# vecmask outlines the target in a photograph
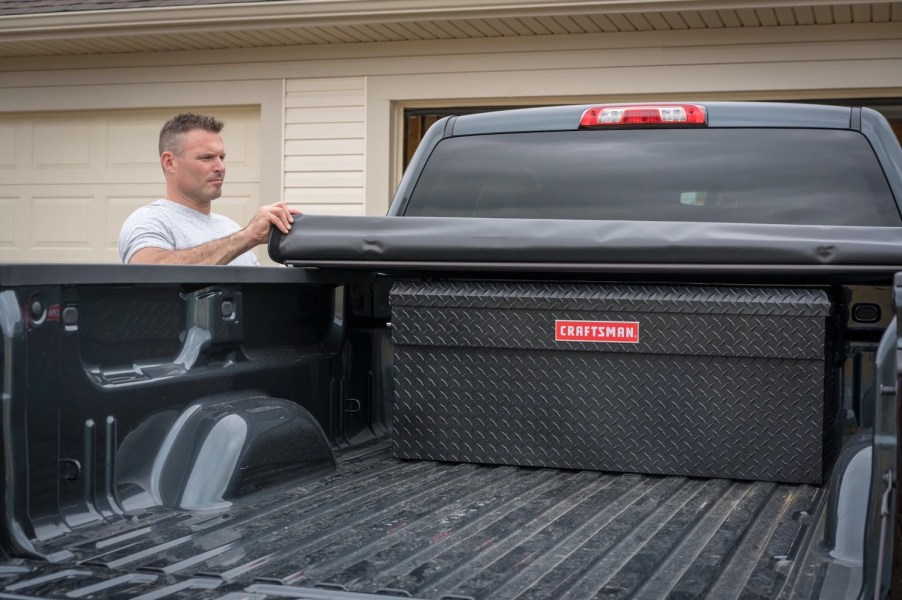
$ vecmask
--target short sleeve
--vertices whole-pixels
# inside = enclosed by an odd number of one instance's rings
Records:
[[[168,250],[175,250],[175,244],[173,236],[169,228],[160,217],[146,206],[137,210],[128,217],[121,228],[119,238],[119,255],[123,263],[127,264],[135,253],[143,248],[152,247]]]

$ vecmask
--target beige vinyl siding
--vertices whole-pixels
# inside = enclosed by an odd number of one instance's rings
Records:
[[[366,83],[364,77],[295,79],[286,81],[285,120],[284,199],[305,213],[314,214],[364,215],[365,192],[364,171]]]

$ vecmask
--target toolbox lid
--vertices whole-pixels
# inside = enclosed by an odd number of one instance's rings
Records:
[[[451,281],[397,282],[389,293],[392,307],[392,340],[396,346],[451,348],[609,352],[686,356],[824,360],[828,339],[827,319],[832,307],[825,289],[814,288],[620,285],[604,284]]]

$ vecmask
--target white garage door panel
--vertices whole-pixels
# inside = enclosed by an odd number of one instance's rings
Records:
[[[214,204],[215,212],[227,216],[243,226],[248,223],[259,207],[257,184],[242,183],[232,181],[227,175],[228,194],[216,200]],[[278,201],[277,198],[267,203]]]
[[[34,196],[31,203],[32,208],[31,223],[32,243],[35,248],[56,248],[60,249],[75,248],[90,249],[93,236],[92,227],[96,222],[97,212],[93,196],[79,196],[70,195],[66,198]]]
[[[20,199],[16,197],[0,197],[0,252],[16,248],[16,237],[15,233],[19,222]]]
[[[33,147],[31,161],[35,173],[42,174],[59,169],[75,171],[89,172],[100,157],[96,155],[103,149],[96,137],[96,129],[90,119],[50,119],[49,122],[32,122],[31,137]]]
[[[159,191],[159,184],[143,184],[131,187],[123,194],[120,186],[106,184],[94,185],[76,184],[72,185],[35,185],[1,186],[20,193],[15,197],[0,197],[0,261],[63,262],[118,262],[118,233],[125,218],[135,209],[155,199]],[[134,195],[143,189],[143,196]]]
[[[154,110],[0,116],[0,262],[118,262],[118,234],[123,222],[133,210],[161,196],[165,189],[157,148],[159,130],[163,122],[179,111]],[[260,148],[259,111],[255,108],[206,109],[194,108],[198,112],[213,114],[227,123],[223,135],[227,153],[226,195],[214,202],[214,210],[244,225],[259,208]]]
[[[16,128],[9,124],[0,123],[0,174],[5,175],[16,167]]]
[[[131,171],[143,176],[148,176],[150,166],[156,166],[159,170],[158,146],[155,142],[158,138],[162,122],[152,118],[146,117],[142,118],[138,117],[130,119],[118,118],[110,120],[107,132],[107,146],[109,150],[107,158],[107,176],[114,179],[129,176]]]

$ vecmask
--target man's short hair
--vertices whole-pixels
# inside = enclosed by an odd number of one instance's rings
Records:
[[[224,123],[211,116],[193,113],[182,113],[170,119],[164,124],[160,133],[159,144],[159,151],[160,155],[167,151],[180,156],[183,150],[183,135],[188,132],[197,129],[218,133],[223,129]]]

